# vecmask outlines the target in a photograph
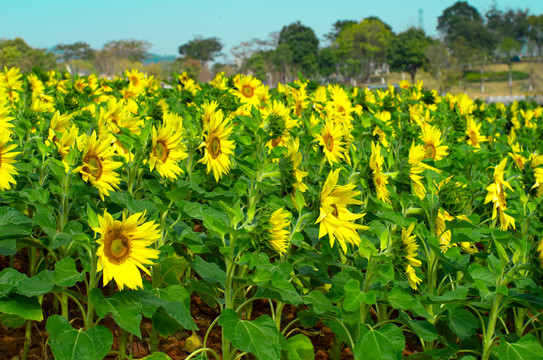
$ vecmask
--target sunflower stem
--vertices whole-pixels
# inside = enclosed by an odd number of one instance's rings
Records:
[[[128,332],[125,330],[121,328],[120,330],[121,332],[121,336],[119,346],[119,350],[120,354],[125,355],[126,355],[127,349],[128,336]],[[151,349],[151,353],[155,352],[156,350]]]
[[[31,334],[32,320],[27,320],[26,324],[25,335],[24,350],[23,348],[22,360],[27,360],[30,348],[31,342]]]
[[[68,295],[64,292],[63,292],[60,294],[61,298],[61,312],[62,316],[69,320],[69,316],[68,299]]]
[[[95,253],[94,249],[89,252],[91,260],[90,262],[91,270],[89,276],[89,285],[87,291],[87,313],[85,326],[87,331],[94,326],[94,308],[93,304],[90,299],[90,294],[92,290],[96,287],[97,263],[96,253]]]

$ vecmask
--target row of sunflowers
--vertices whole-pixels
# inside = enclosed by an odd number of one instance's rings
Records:
[[[137,338],[147,343],[151,359],[170,358],[159,351],[164,340],[184,329],[187,338],[186,359],[315,359],[316,327],[327,326],[335,336],[327,356],[333,360],[350,353],[355,359],[431,359],[540,359],[543,353],[541,268],[543,260],[541,196],[543,189],[542,107],[528,102],[487,105],[461,94],[443,96],[418,84],[401,83],[382,90],[321,84],[303,79],[271,89],[249,74],[228,78],[220,73],[210,83],[199,83],[181,73],[169,84],[132,69],[119,78],[73,77],[66,73],[34,71],[23,75],[17,68],[4,69],[0,76],[0,255],[5,268],[0,271],[0,323],[10,329],[27,326],[22,358],[28,358],[35,323],[45,323],[49,342],[42,355],[67,360],[77,352],[79,359],[132,358],[127,344]],[[196,297],[219,314],[206,329],[199,327],[190,311]],[[268,313],[255,318],[252,308],[263,298],[269,306]],[[120,329],[120,338],[115,341],[110,327],[104,326],[110,317]],[[209,342],[211,332],[220,330],[220,344]],[[284,315],[285,310],[296,313],[293,319]]]

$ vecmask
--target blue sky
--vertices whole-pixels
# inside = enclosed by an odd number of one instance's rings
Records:
[[[66,0],[25,0],[9,1],[3,0],[1,5],[0,38],[9,39],[21,37],[32,47],[49,48],[57,44],[68,44],[80,41],[87,42],[95,49],[101,49],[106,42],[113,40],[132,39],[145,40],[154,45],[149,51],[162,55],[177,55],[177,47],[189,41],[197,35],[204,37],[218,37],[224,45],[223,53],[229,55],[230,48],[253,38],[266,39],[270,33],[280,31],[282,27],[298,20],[304,25],[312,28],[319,39],[324,40],[324,35],[330,31],[333,23],[338,20],[358,20],[375,15],[391,26],[396,33],[419,24],[419,9],[422,9],[424,30],[430,35],[436,36],[437,16],[457,1],[433,0],[338,0],[334,2],[321,0],[275,0],[262,2],[253,0],[163,0],[98,0],[88,1]],[[543,14],[543,0],[470,0],[469,4],[477,8],[482,15],[495,3],[498,9],[529,9],[531,14]]]

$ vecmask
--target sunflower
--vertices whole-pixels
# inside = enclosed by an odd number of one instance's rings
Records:
[[[409,151],[408,162],[410,166],[409,175],[412,182],[412,188],[415,194],[418,198],[422,200],[425,196],[427,191],[421,181],[423,178],[420,174],[426,169],[432,170],[438,173],[441,173],[441,171],[424,163],[423,163],[426,153],[423,145],[416,145],[413,143]]]
[[[82,152],[82,165],[74,169],[74,173],[81,173],[83,180],[90,183],[98,189],[101,199],[104,200],[104,195],[109,196],[109,190],[113,191],[117,187],[120,182],[118,175],[114,170],[122,166],[122,162],[116,162],[111,160],[114,153],[114,149],[111,145],[110,136],[97,138],[96,134],[94,131],[91,136],[85,135],[84,134],[78,147]]]
[[[222,175],[228,173],[230,166],[230,157],[233,153],[235,146],[234,142],[228,139],[232,131],[232,125],[228,123],[228,120],[223,118],[223,113],[216,113],[210,120],[210,122],[204,128],[204,140],[199,147],[205,147],[204,157],[197,162],[207,164],[207,173],[212,171],[217,183],[222,176]]]
[[[386,187],[388,183],[388,176],[382,172],[382,166],[384,162],[384,158],[381,154],[381,148],[379,144],[375,144],[372,140],[371,146],[372,152],[370,158],[369,164],[372,171],[372,175],[373,187],[375,188],[376,196],[379,199],[387,203],[390,203],[389,195],[391,195]]]
[[[0,74],[0,88],[3,87],[8,99],[12,104],[18,101],[23,88],[23,81],[21,80],[22,76],[19,69],[16,67],[12,67],[8,70],[5,66],[4,68],[4,72]]]
[[[15,162],[14,157],[20,153],[11,151],[18,145],[14,144],[8,144],[10,137],[4,135],[0,137],[0,191],[10,190],[12,184],[17,184],[13,176],[19,174],[15,168],[12,164]]]
[[[488,140],[486,136],[481,135],[480,132],[481,124],[477,124],[474,118],[470,116],[467,121],[467,128],[465,132],[468,138],[467,141],[471,146],[478,149],[480,148],[480,144],[481,142],[485,142]]]
[[[404,256],[408,263],[406,267],[406,275],[408,279],[410,286],[415,290],[417,289],[417,285],[422,281],[417,276],[413,267],[419,267],[422,265],[421,261],[416,258],[417,252],[419,246],[416,242],[416,235],[412,235],[412,232],[415,226],[414,222],[406,229],[402,227],[401,235],[402,241],[403,246]]]
[[[203,125],[204,124],[208,123],[213,115],[217,112],[222,112],[222,110],[218,108],[219,104],[216,100],[212,100],[211,102],[206,99],[201,107],[202,113],[201,117],[202,121]]]
[[[439,240],[439,244],[443,252],[446,252],[451,246],[455,246],[458,244],[456,243],[451,244],[450,242],[452,235],[451,230],[446,230],[446,221],[453,221],[455,217],[450,215],[448,212],[442,209],[439,209],[436,217],[435,226],[435,233]],[[468,254],[473,254],[477,252],[477,248],[470,242],[459,242],[460,247]],[[455,218],[459,219],[470,222],[469,218],[463,214]]]
[[[128,217],[123,213],[122,221],[116,220],[105,210],[103,216],[98,215],[100,227],[92,229],[102,236],[96,241],[100,245],[97,250],[98,262],[97,271],[103,270],[103,283],[105,287],[113,278],[121,291],[125,286],[131,289],[143,288],[141,275],[138,267],[150,276],[149,270],[143,265],[152,265],[153,263],[150,259],[157,259],[160,251],[147,247],[158,240],[161,235],[157,224],[153,221],[145,222],[145,213],[137,213]]]
[[[347,250],[346,242],[352,245],[359,245],[361,240],[356,230],[365,230],[370,227],[356,224],[352,221],[362,218],[365,214],[355,214],[350,212],[346,206],[350,204],[359,205],[363,202],[354,198],[360,194],[360,191],[354,190],[356,186],[353,182],[346,185],[337,185],[340,169],[337,170],[330,172],[321,192],[320,207],[320,213],[316,223],[320,223],[319,232],[319,239],[328,234],[331,248],[333,246],[336,239],[345,253]]]
[[[448,153],[448,146],[444,145],[441,145],[442,141],[441,136],[441,132],[436,126],[432,126],[426,123],[422,127],[422,140],[425,144],[423,145],[426,151],[426,158],[431,158],[436,161],[443,159]]]
[[[291,214],[283,208],[281,208],[272,213],[269,220],[270,229],[268,230],[269,240],[269,244],[278,252],[282,254],[286,253],[289,239],[289,234],[288,227],[290,224],[290,220]]]
[[[265,119],[262,125],[268,132],[271,139],[265,144],[270,150],[277,146],[287,147],[287,143],[290,138],[290,131],[297,126],[297,121],[291,118],[289,109],[281,102],[275,100],[270,104],[266,105],[264,109],[261,112],[262,118]]]
[[[225,72],[218,72],[215,76],[215,78],[211,81],[210,82],[211,85],[216,88],[222,90],[226,90],[228,86],[228,80],[225,76]]]
[[[299,169],[301,163],[303,158],[302,154],[298,152],[299,146],[299,138],[294,139],[296,140],[290,142],[287,146],[288,154],[287,152],[287,157],[290,161],[292,165],[292,174],[295,181],[293,183],[293,191],[298,190],[301,192],[305,192],[308,188],[303,182],[303,178],[307,176],[308,172],[303,171]]]
[[[410,287],[414,290],[416,290],[419,283],[421,283],[422,280],[417,276],[415,271],[413,267],[412,266],[408,264],[406,267],[406,275],[409,282]]]
[[[341,127],[339,124],[335,124],[330,118],[327,118],[325,125],[322,129],[320,134],[316,135],[316,139],[323,148],[323,151],[326,158],[330,165],[334,163],[339,163],[340,161],[345,159],[345,154],[346,150],[344,146],[345,144],[344,139],[344,135]]]
[[[147,82],[146,75],[142,73],[135,69],[130,70],[132,71],[125,70],[125,75],[127,78],[130,84],[133,88],[137,89],[141,92],[147,86]]]
[[[8,107],[7,102],[2,102],[0,99],[0,134],[4,134],[7,135],[11,134],[11,130],[14,126],[11,122],[14,118],[10,116],[9,117],[10,112],[10,108]]]
[[[178,174],[182,173],[182,170],[177,163],[187,157],[186,148],[182,141],[182,131],[175,131],[174,124],[173,122],[166,122],[157,130],[153,125],[152,130],[152,149],[150,154],[149,165],[151,172],[155,167],[162,178],[167,178],[172,181],[176,179]]]
[[[493,202],[493,208],[492,219],[495,219],[499,212],[500,226],[500,230],[507,230],[510,226],[515,230],[515,225],[514,218],[504,212],[507,208],[506,203],[506,199],[507,195],[505,191],[505,187],[513,191],[511,185],[503,179],[504,172],[507,161],[506,157],[495,167],[494,176],[494,182],[486,188],[488,192],[485,199],[485,204],[491,201]]]
[[[265,91],[264,87],[261,85],[261,81],[254,77],[250,75],[244,75],[238,74],[234,79],[234,83],[236,90],[234,90],[234,94],[239,98],[242,103],[249,103],[254,105],[258,107],[260,104],[260,99]]]
[[[79,131],[78,127],[76,125],[72,125],[70,129],[62,133],[60,139],[55,138],[53,141],[56,146],[59,153],[62,157],[62,162],[64,163],[66,171],[68,170],[70,165],[66,159],[71,147],[73,147],[76,143]]]

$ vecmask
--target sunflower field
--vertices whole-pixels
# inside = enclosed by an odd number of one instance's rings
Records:
[[[139,359],[134,343],[145,349],[145,359],[288,359],[543,359],[543,268],[543,107],[527,102],[487,105],[461,94],[444,96],[408,82],[382,90],[321,84],[303,79],[271,89],[247,74],[228,78],[219,73],[210,83],[198,83],[183,73],[170,82],[161,82],[133,69],[120,78],[72,77],[67,73],[35,71],[23,74],[16,68],[0,71],[0,321],[3,333],[24,332],[21,359],[33,358],[31,350],[43,337],[42,359]],[[326,329],[332,340],[326,351],[317,351],[316,343]],[[183,350],[167,353],[164,343],[181,336]],[[193,312],[197,303],[208,312]]]

